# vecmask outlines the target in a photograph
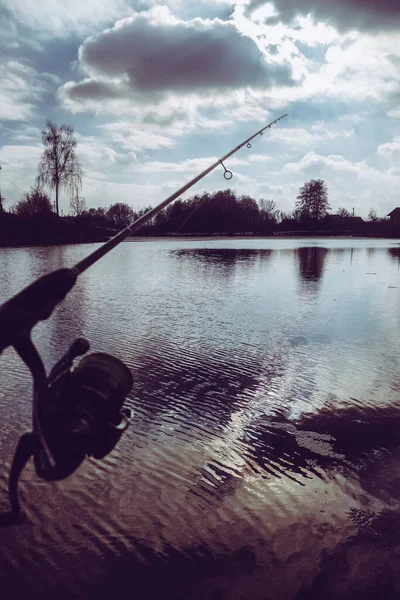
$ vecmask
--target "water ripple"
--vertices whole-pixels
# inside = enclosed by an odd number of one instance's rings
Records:
[[[367,580],[372,582],[374,552],[383,565],[383,551],[370,549],[378,538],[394,553],[399,537],[390,533],[400,512],[400,375],[400,332],[397,245],[377,240],[374,254],[360,241],[227,240],[223,241],[171,241],[125,244],[87,273],[48,323],[41,324],[34,335],[49,367],[75,335],[87,335],[94,350],[109,351],[127,362],[134,376],[134,390],[126,402],[134,411],[134,421],[115,450],[102,461],[89,460],[69,480],[53,484],[38,483],[32,465],[22,474],[21,491],[27,518],[18,528],[0,530],[5,538],[0,550],[0,586],[5,597],[96,597],[122,595],[128,587],[143,598],[291,598],[331,597],[323,580],[336,582],[331,561],[364,556]],[[30,423],[29,376],[11,351],[4,352],[0,403],[1,490],[6,490],[7,474],[15,442]],[[26,282],[56,263],[70,266],[85,255],[88,247],[77,246],[40,252],[34,249],[0,253],[4,273],[16,260],[22,269],[2,292],[7,297]],[[400,585],[394,559],[390,552],[385,565],[395,585]],[[344,583],[342,598],[351,598],[351,577]],[[366,272],[382,273],[379,281]]]

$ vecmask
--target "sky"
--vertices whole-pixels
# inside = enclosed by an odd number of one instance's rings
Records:
[[[182,0],[45,0],[0,0],[0,186],[7,210],[34,184],[42,151],[41,132],[47,120],[73,126],[78,143],[76,150],[85,174],[82,192],[88,207],[106,206],[122,201],[136,208],[157,204],[250,135],[286,112],[288,116],[225,162],[235,176],[228,184],[220,167],[187,192],[186,197],[206,191],[211,192],[231,187],[236,193],[275,200],[278,210],[293,211],[300,186],[312,178],[325,179],[333,213],[342,206],[365,218],[371,208],[383,217],[400,203],[400,2],[396,0],[337,0],[328,3],[317,0],[198,0],[192,3]],[[65,215],[69,211],[69,195],[61,194],[60,207]]]

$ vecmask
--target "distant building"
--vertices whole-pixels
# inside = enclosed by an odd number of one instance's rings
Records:
[[[347,218],[350,225],[351,224],[352,227],[357,227],[361,228],[365,225],[365,221],[361,218],[363,217],[355,216],[351,216]]]
[[[400,207],[397,207],[388,214],[387,216],[390,217],[390,223],[394,225],[400,225]]]

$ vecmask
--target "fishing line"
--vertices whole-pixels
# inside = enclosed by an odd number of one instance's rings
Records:
[[[204,194],[202,200],[195,207],[190,213],[188,217],[182,222],[176,230],[175,233],[178,233],[182,228],[202,206],[208,198],[206,194]]]
[[[12,185],[18,189],[25,194],[25,191],[23,190],[17,185],[11,181],[4,175],[3,174],[3,178],[6,180]]]
[[[127,237],[136,231],[149,220],[174,200],[180,196],[217,167],[221,164],[224,169],[224,175],[225,179],[231,179],[233,175],[224,165],[224,161],[234,154],[244,146],[248,144],[255,138],[276,123],[285,118],[288,114],[284,114],[267,125],[245,140],[198,175],[154,208],[150,210],[132,224],[120,232],[98,249],[79,262],[74,266],[74,270],[77,272],[77,276],[96,262]]]

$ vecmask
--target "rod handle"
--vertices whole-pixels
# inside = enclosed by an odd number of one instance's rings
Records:
[[[73,268],[62,268],[43,276],[0,306],[0,355],[6,347],[14,344],[21,335],[29,335],[30,331],[38,322],[49,318],[57,304],[61,302],[74,285],[78,276],[78,271]]]

